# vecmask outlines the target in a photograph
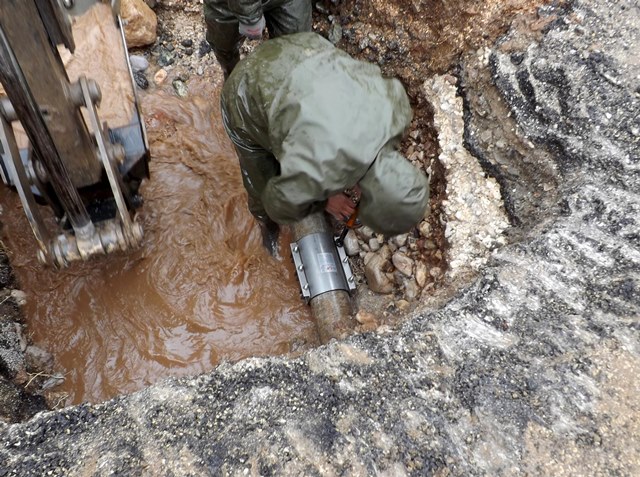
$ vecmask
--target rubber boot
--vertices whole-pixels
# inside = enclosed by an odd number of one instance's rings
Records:
[[[278,250],[279,226],[277,223],[269,219],[266,221],[259,221],[262,237],[263,245],[267,250],[271,256],[276,257]]]

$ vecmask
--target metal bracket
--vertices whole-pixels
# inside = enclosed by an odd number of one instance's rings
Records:
[[[3,163],[7,167],[8,177],[4,178],[6,183],[11,183],[15,186],[18,193],[26,216],[29,222],[39,247],[41,260],[46,262],[50,262],[50,255],[48,249],[49,238],[33,194],[31,190],[31,185],[28,179],[22,159],[16,143],[14,134],[10,124],[0,111],[0,143],[4,158]]]
[[[336,244],[336,247],[340,258],[340,262],[342,266],[349,289],[350,294],[356,290],[355,276],[352,271],[350,266],[349,261],[343,246]]]
[[[296,242],[290,244],[293,259],[301,289],[302,297],[308,302],[320,294],[335,290],[344,290],[351,294],[356,289],[355,278],[350,267],[348,259],[343,247],[336,244],[332,236],[328,233],[313,233],[303,237]]]
[[[125,236],[130,246],[135,249],[140,243],[141,235],[140,224],[134,224],[131,219],[119,181],[119,173],[116,169],[107,151],[107,143],[105,137],[105,133],[106,127],[103,129],[99,122],[97,111],[94,101],[95,94],[92,96],[91,90],[98,87],[96,83],[92,83],[93,87],[90,89],[90,84],[85,76],[81,76],[78,81],[82,89],[85,106],[87,110],[91,125],[98,149],[98,155],[106,172],[122,225]]]
[[[301,288],[302,297],[308,302],[311,297],[309,289],[309,286],[304,269],[304,267],[300,253],[300,249],[297,242],[292,242],[290,245],[293,259],[296,270],[297,275]]]

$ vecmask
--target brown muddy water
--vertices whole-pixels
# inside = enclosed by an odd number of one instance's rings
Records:
[[[301,301],[295,271],[288,256],[288,237],[281,239],[281,258],[274,259],[262,248],[259,229],[248,211],[235,154],[219,120],[218,91],[211,85],[190,82],[191,96],[186,101],[167,91],[156,90],[141,97],[151,148],[151,178],[141,187],[145,203],[140,212],[146,233],[142,250],[123,256],[111,256],[59,271],[43,268],[36,260],[36,245],[15,193],[3,187],[0,191],[2,237],[21,287],[29,294],[24,313],[34,343],[53,354],[57,369],[67,376],[60,389],[69,394],[65,405],[106,400],[119,394],[133,392],[169,376],[194,375],[212,369],[222,360],[235,361],[249,356],[274,355],[302,351],[317,344],[315,326],[307,306]]]

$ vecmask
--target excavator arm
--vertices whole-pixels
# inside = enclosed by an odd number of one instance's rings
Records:
[[[5,184],[16,189],[39,246],[40,262],[60,267],[98,255],[138,248],[142,240],[142,228],[136,219],[135,212],[142,202],[138,192],[141,181],[148,176],[149,149],[129,62],[119,11],[119,2],[103,2],[98,0],[1,0],[0,5],[0,81],[5,91],[0,90],[0,173]],[[41,203],[47,205],[52,213],[44,213]]]

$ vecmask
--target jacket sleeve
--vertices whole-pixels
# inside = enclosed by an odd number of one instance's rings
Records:
[[[376,137],[364,134],[355,141],[349,126],[355,119],[330,100],[331,95],[323,95],[319,98],[303,98],[296,106],[294,114],[295,119],[282,144],[275,154],[280,163],[280,175],[269,180],[262,195],[262,202],[268,215],[277,223],[290,223],[301,219],[308,214],[323,208],[328,197],[354,185],[365,173],[374,157],[377,150]],[[289,122],[284,117],[280,116],[277,122]]]
[[[228,6],[230,11],[235,14],[240,22],[245,24],[252,25],[256,23],[263,14],[262,3],[260,0],[228,0]]]
[[[262,195],[262,203],[269,217],[276,222],[282,224],[286,224],[293,223],[316,211],[324,209],[326,201],[322,197],[322,195],[315,184],[306,177],[302,176],[284,176],[280,175],[271,179],[268,183]],[[313,193],[314,189],[317,193]]]

